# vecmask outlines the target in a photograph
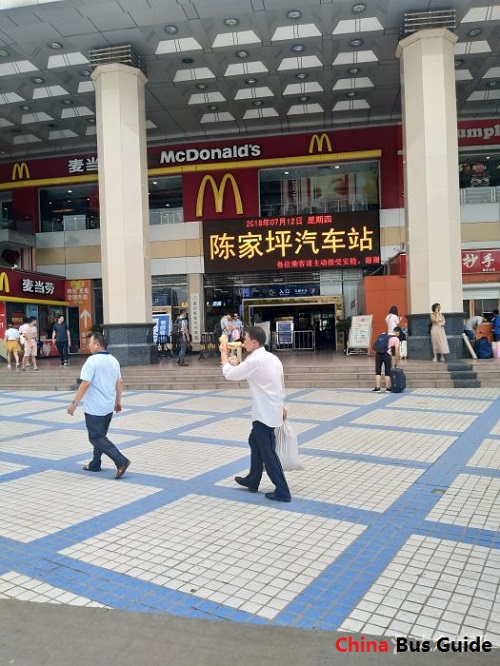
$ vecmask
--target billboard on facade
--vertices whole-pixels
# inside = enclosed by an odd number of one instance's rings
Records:
[[[203,228],[205,273],[220,273],[224,272],[310,270],[325,268],[371,266],[380,264],[379,210],[340,213],[227,220],[203,221]]]

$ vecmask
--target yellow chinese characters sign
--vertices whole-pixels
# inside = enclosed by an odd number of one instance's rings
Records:
[[[361,211],[347,213],[223,221],[203,221],[205,272],[229,272],[267,270],[289,270],[380,265],[379,211]]]

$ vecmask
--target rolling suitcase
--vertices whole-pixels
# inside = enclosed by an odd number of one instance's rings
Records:
[[[406,386],[406,377],[404,371],[400,368],[393,368],[390,373],[391,377],[391,392],[395,393],[399,393],[405,390]]]

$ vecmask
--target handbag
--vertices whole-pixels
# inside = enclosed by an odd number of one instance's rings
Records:
[[[288,420],[284,420],[282,424],[275,429],[276,449],[276,453],[284,471],[304,470],[299,460],[298,442],[297,437]]]

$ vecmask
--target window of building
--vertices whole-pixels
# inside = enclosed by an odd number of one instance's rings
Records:
[[[0,194],[0,229],[6,229],[13,228],[12,195],[10,191],[2,191]]]
[[[459,155],[459,180],[461,203],[464,204],[487,203],[497,203],[500,195],[500,152],[488,151],[484,150],[466,151],[461,151]]]
[[[149,198],[149,217],[151,225],[157,225],[183,222],[183,207],[182,176],[173,176],[171,177],[165,177],[149,178],[148,182]]]
[[[62,187],[54,187],[39,190],[40,220],[40,231],[45,232],[82,230],[99,228],[99,192],[97,183],[88,183],[84,184],[73,184]]]
[[[379,205],[379,165],[377,161],[320,165],[261,170],[259,174],[261,215],[266,216],[308,214],[327,214],[350,211],[376,209]]]
[[[189,308],[188,297],[187,275],[162,275],[160,276],[152,276],[152,299],[153,311],[160,311],[164,308],[171,307],[171,312],[174,317],[178,314],[181,308]]]

